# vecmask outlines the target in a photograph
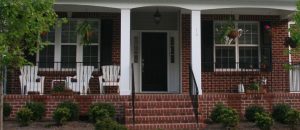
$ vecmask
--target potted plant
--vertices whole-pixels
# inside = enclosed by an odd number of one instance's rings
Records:
[[[290,46],[292,48],[296,48],[297,47],[297,43],[296,42],[293,38],[289,37],[286,37],[285,39],[285,43],[283,44],[287,47]]]
[[[52,90],[52,95],[73,95],[74,94],[72,90],[68,88],[64,87],[66,86],[61,85],[57,85],[53,87]]]
[[[237,38],[241,36],[242,30],[243,29],[238,29],[236,28],[234,23],[231,20],[229,21],[225,24],[223,25],[219,28],[216,30],[220,32],[220,36],[219,38],[221,41],[221,43],[229,44]]]
[[[85,21],[77,25],[76,30],[77,32],[81,37],[80,36],[81,40],[81,44],[85,44],[84,45],[91,43],[91,36],[92,36],[94,32],[93,33],[92,28],[89,22],[87,21]]]

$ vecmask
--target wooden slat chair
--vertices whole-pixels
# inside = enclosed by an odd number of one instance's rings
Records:
[[[31,66],[27,65],[20,68],[21,75],[19,76],[21,87],[21,94],[23,94],[27,95],[29,91],[30,92],[39,92],[39,94],[43,95],[44,93],[44,83],[45,77],[43,76],[38,76],[38,66]]]
[[[118,88],[117,92],[119,93],[119,87],[120,71],[120,66],[116,65],[105,65],[107,66],[102,66],[102,71],[103,75],[101,76],[99,76],[99,80],[100,94],[103,94],[104,92],[104,88],[102,87],[107,86],[117,86]]]
[[[94,66],[80,66],[82,67],[77,67],[76,71],[76,75],[72,77],[73,76],[70,76],[66,77],[66,81],[68,86],[67,87],[73,91],[75,92],[79,92],[81,96],[82,95],[86,95],[88,90],[89,90],[89,82],[91,78],[93,78],[92,74],[94,70]]]

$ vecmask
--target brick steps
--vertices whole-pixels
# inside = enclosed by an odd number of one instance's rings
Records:
[[[156,109],[161,108],[192,108],[192,104],[191,101],[138,101],[136,102],[135,103],[135,108],[158,108]],[[130,106],[133,104],[130,103],[126,105]]]
[[[193,108],[162,108],[153,110],[145,108],[136,108],[135,111],[135,116],[162,116],[179,115],[194,115]],[[131,108],[127,108],[125,113],[126,113],[130,115],[132,114],[132,110]]]
[[[159,129],[170,130],[197,130],[200,123],[197,125],[197,121],[193,109],[191,99],[188,95],[161,94],[154,94],[152,95],[137,95],[135,102],[135,124],[133,127],[132,106],[131,100],[128,100],[125,104],[125,123],[127,127],[131,130],[155,130]],[[200,115],[199,117],[198,116],[200,122]]]
[[[199,130],[199,128],[198,129],[196,123],[175,123],[177,124],[171,123],[166,123],[164,124],[136,124],[135,126],[131,125],[125,125],[131,130],[161,130],[159,129],[166,130]],[[205,126],[201,124],[198,126],[201,128],[202,128]]]
[[[181,115],[177,116],[135,116],[135,123],[138,124],[156,124],[173,123],[187,123],[196,122],[196,119],[194,115]],[[126,117],[125,121],[126,120],[127,122],[125,123],[130,123],[131,125],[132,121],[132,117]]]

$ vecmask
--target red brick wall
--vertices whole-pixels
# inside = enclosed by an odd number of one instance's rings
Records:
[[[4,100],[12,106],[12,112],[10,116],[10,119],[14,119],[18,110],[23,107],[26,103],[27,102],[33,101],[37,102],[41,102],[45,104],[46,111],[45,120],[51,120],[53,111],[54,111],[59,103],[66,101],[71,101],[78,104],[80,108],[80,115],[87,115],[88,110],[90,105],[94,103],[102,102],[111,103],[115,106],[116,110],[116,119],[122,122],[124,121],[124,106],[125,100],[128,100],[129,96],[109,95],[98,95],[82,96],[76,95],[78,96],[72,95],[74,96],[55,96],[47,95],[49,96],[43,95],[32,95],[28,96],[20,95],[6,95],[4,99]]]
[[[241,119],[245,118],[243,116],[247,107],[253,105],[259,105],[264,107],[267,111],[271,112],[272,108],[275,104],[282,103],[286,103],[290,105],[294,108],[296,109],[300,109],[300,94],[296,93],[293,94],[289,93],[278,93],[258,94],[215,94],[209,93],[211,94],[203,94],[205,95],[199,97],[199,108],[201,115],[203,115],[205,120],[208,116],[209,116],[212,110],[217,103],[220,102],[224,103],[227,106],[229,106],[237,110],[240,115]]]
[[[272,111],[272,106],[278,103],[285,103],[289,104],[296,109],[300,109],[300,93],[278,93],[256,94],[225,94],[211,93],[209,94],[205,94],[198,97],[199,101],[199,111],[201,114],[201,119],[206,119],[210,114],[215,105],[219,102],[223,103],[227,106],[231,107],[237,110],[242,119],[244,114],[247,107],[253,105],[261,105],[268,111]],[[48,120],[52,119],[52,113],[56,108],[58,104],[64,101],[72,101],[79,104],[80,110],[80,115],[85,115],[90,105],[97,102],[105,102],[114,104],[116,108],[117,113],[116,118],[121,121],[124,121],[125,111],[126,104],[130,104],[131,100],[130,96],[108,95],[99,95],[77,96],[59,96],[33,95],[29,96],[15,95],[6,95],[3,100],[8,103],[13,107],[12,112],[10,119],[14,119],[16,116],[16,112],[25,105],[26,102],[32,101],[36,101],[45,103],[46,108],[46,112],[45,119]],[[174,95],[160,94],[150,95],[147,94],[143,95],[137,95],[137,101],[144,101],[144,103],[155,100],[160,101],[161,104],[156,104],[156,105],[169,107],[170,102],[174,103],[179,102],[190,102],[189,95],[182,94]],[[163,101],[168,101],[165,105]],[[153,108],[157,108],[157,106],[153,106]],[[173,106],[176,107],[176,105]],[[148,114],[151,115],[151,113]]]
[[[288,62],[288,56],[283,53],[285,48],[283,44],[285,39],[288,35],[288,20],[280,20],[280,16],[274,16],[242,15],[239,19],[243,21],[271,21],[272,30],[272,57],[273,67],[272,72],[202,72],[202,88],[203,92],[237,92],[237,85],[240,83],[249,84],[251,78],[260,79],[263,77],[267,78],[268,83],[265,87],[270,91],[288,91],[288,73],[283,68],[281,62]],[[190,43],[191,45],[190,36],[190,22],[190,15],[184,13],[182,16],[182,77],[182,87],[183,93],[187,93],[189,89],[189,78],[188,65],[190,62]],[[234,16],[226,15],[203,15],[202,18],[204,20],[227,20],[228,18]]]

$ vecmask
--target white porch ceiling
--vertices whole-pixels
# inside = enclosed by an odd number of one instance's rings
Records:
[[[296,8],[296,0],[57,0],[56,4],[58,5],[62,4],[63,5],[86,5],[103,7],[107,7],[121,9],[125,8],[130,9],[149,6],[167,6],[183,8],[190,10],[206,10],[211,9],[232,8],[262,8],[277,9],[294,11]]]

